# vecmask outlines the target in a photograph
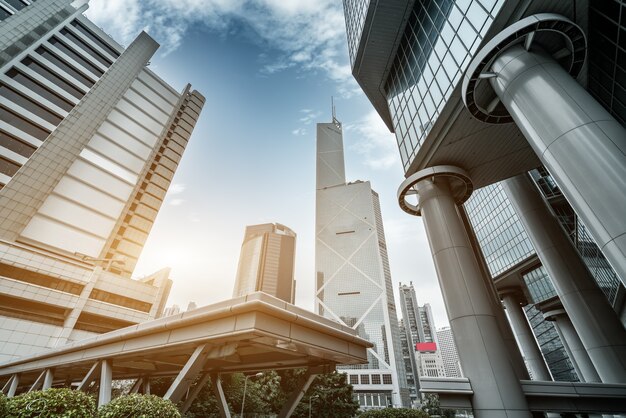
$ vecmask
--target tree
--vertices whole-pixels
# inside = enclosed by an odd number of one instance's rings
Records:
[[[359,408],[359,403],[354,399],[353,392],[353,387],[347,383],[347,375],[344,373],[333,372],[326,374],[318,375],[307,392],[303,397],[293,414],[293,418],[307,418],[309,415],[309,401],[311,406],[311,417],[344,418],[354,417]]]

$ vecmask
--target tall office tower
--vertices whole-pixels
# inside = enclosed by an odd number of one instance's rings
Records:
[[[292,304],[294,303],[295,291],[294,271],[296,235],[292,230],[282,224],[261,224],[246,227],[244,238],[241,250],[233,297],[241,296],[258,291],[262,291]]]
[[[419,378],[417,365],[415,357],[415,346],[411,344],[408,338],[410,334],[405,325],[404,319],[400,319],[398,324],[401,347],[402,352],[402,356],[409,395],[411,402],[411,407],[419,407]]]
[[[431,342],[425,343],[417,343],[415,347],[415,354],[420,378],[423,377],[446,377],[446,372],[442,356],[437,343]]]
[[[0,361],[155,318],[162,312],[171,286],[167,269],[140,280],[129,279],[204,103],[203,96],[188,86],[181,92],[175,91],[146,66],[159,45],[143,32],[125,49],[82,15],[89,5],[68,0],[40,0],[32,3],[15,0],[0,4],[0,229],[0,296],[2,308],[0,312]]]
[[[410,363],[412,379],[407,376],[407,383],[413,404],[420,398],[419,393],[420,386],[418,377],[421,376],[419,362],[421,361],[418,356],[416,346],[420,343],[437,343],[436,329],[430,304],[419,306],[417,300],[414,287],[412,282],[408,285],[399,284],[400,305],[404,324],[405,338],[410,349],[411,355],[409,359]],[[431,364],[435,356],[430,358],[428,363]],[[428,350],[424,353],[431,353]],[[429,350],[433,346],[428,346]]]
[[[626,223],[620,211],[626,204],[626,190],[622,184],[626,174],[626,108],[620,94],[626,90],[619,54],[622,50],[620,34],[626,26],[618,17],[623,11],[624,1],[602,0],[585,4],[536,0],[524,3],[512,1],[408,1],[376,2],[344,0],[348,45],[354,76],[389,129],[395,133],[406,178],[398,189],[399,206],[410,215],[422,216],[455,340],[464,373],[469,379],[474,393],[471,401],[477,417],[495,414],[529,415],[529,405],[519,380],[527,378],[520,354],[513,342],[510,328],[514,329],[527,362],[542,372],[532,374],[542,380],[550,378],[520,305],[524,294],[519,287],[504,289],[502,279],[494,282],[483,262],[462,206],[476,190],[502,181],[503,188],[553,286],[558,301],[546,315],[575,349],[589,382],[626,383],[626,332],[613,307],[552,211],[526,173],[543,165],[586,230],[622,282],[626,282]],[[505,302],[510,326],[501,308],[500,298]]]
[[[343,151],[342,126],[336,119],[332,122],[317,124],[316,208],[316,312],[357,330],[360,336],[372,342],[375,346],[368,350],[369,364],[361,366],[344,369],[354,387],[362,408],[381,408],[390,405],[409,405],[395,305],[381,213],[377,193],[373,191],[369,182],[358,181],[346,184]]]
[[[459,357],[450,327],[444,327],[438,330],[437,329],[438,348],[442,357],[446,377],[458,378],[463,377],[460,366]]]

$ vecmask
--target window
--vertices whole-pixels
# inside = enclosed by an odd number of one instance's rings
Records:
[[[29,57],[22,61],[23,64],[49,81],[76,98],[81,99],[84,95],[84,93],[61,78]]]
[[[391,374],[383,374],[382,376],[383,380],[383,384],[392,384],[392,379]]]
[[[36,52],[56,66],[81,83],[89,87],[93,86],[94,82],[71,66],[57,57],[57,56],[48,50],[42,47],[38,47]]]
[[[349,383],[353,385],[359,384],[358,383],[358,375],[349,375]]]
[[[372,384],[381,384],[381,378],[379,374],[374,374],[372,375],[371,376],[371,380]]]
[[[68,112],[73,109],[74,105],[50,90],[14,68],[13,68],[6,73],[8,77],[21,84],[42,97],[59,107]]]
[[[369,379],[369,375],[360,375],[360,382],[362,385],[371,383],[370,382]]]
[[[62,119],[61,117],[51,112],[46,108],[38,103],[9,87],[1,83],[0,84],[0,95],[37,116],[38,116],[50,123],[54,125],[58,125]]]

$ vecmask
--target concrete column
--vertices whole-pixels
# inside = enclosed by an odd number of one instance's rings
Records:
[[[495,285],[492,278],[477,239],[475,235],[464,207],[461,204],[458,208],[466,230],[482,273],[483,279],[488,290],[491,303],[499,328],[508,351],[510,360],[518,379],[523,380],[530,380],[530,376],[527,369],[521,352],[516,341],[513,331],[506,316]]]
[[[101,360],[100,384],[99,386],[98,407],[106,404],[110,402],[111,398],[112,382],[112,367],[111,360]]]
[[[42,388],[42,390],[46,390],[51,388],[53,383],[54,377],[54,373],[52,369],[46,369],[45,371],[43,383]]]
[[[575,366],[580,379],[585,382],[602,382],[596,370],[572,323],[566,313],[564,309],[556,309],[544,313],[544,318],[554,322],[555,327],[571,359]]]
[[[528,51],[519,44],[500,52],[490,68],[497,75],[489,80],[491,85],[502,102],[543,163],[554,177],[564,195],[580,217],[619,276],[626,284],[626,216],[619,215],[626,207],[626,130],[553,58],[533,44]]]
[[[524,174],[504,181],[503,188],[516,211],[542,263],[550,276],[558,296],[603,382],[608,383],[626,383],[626,332],[617,315],[599,287],[570,240],[528,176]]]
[[[513,290],[508,292],[503,292],[502,299],[512,328],[515,334],[521,350],[535,380],[546,381],[551,381],[552,377],[547,367],[542,354],[527,319],[519,302],[518,294]]]
[[[15,396],[19,385],[20,378],[19,374],[14,374],[11,378],[11,379],[8,386],[7,395],[8,398],[11,398]]]
[[[414,186],[419,198],[419,206],[436,267],[440,285],[463,370],[470,381],[474,392],[472,403],[476,418],[493,417],[530,417],[529,408],[510,360],[508,351],[500,332],[483,276],[458,210],[458,201],[451,190],[450,175],[440,175],[435,167],[416,174]],[[449,172],[463,171],[452,167],[444,167]],[[406,182],[413,180],[413,175]]]

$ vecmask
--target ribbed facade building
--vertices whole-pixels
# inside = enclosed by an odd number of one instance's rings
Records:
[[[278,224],[260,224],[246,227],[244,238],[242,245],[233,295],[233,297],[243,296],[254,292],[261,291],[293,304],[295,299],[295,283],[294,276],[296,233],[284,225]]]
[[[551,402],[536,403],[538,395],[519,381],[575,380],[626,385],[626,331],[623,324],[623,285],[626,281],[626,218],[621,214],[626,204],[626,90],[623,37],[626,2],[613,0],[586,2],[514,1],[344,0],[348,46],[354,77],[386,125],[395,134],[406,179],[398,188],[398,203],[406,213],[422,217],[462,367],[474,395],[465,399],[476,416],[530,416],[532,412],[584,412],[567,404],[557,382],[540,390],[551,393]],[[590,409],[599,413],[625,412],[598,398]],[[440,399],[461,394],[440,381]]]
[[[316,237],[316,312],[341,323],[358,331],[359,336],[373,343],[374,347],[368,350],[369,364],[342,368],[348,375],[348,380],[354,387],[356,395],[362,408],[383,408],[389,406],[408,406],[410,401],[407,387],[399,332],[381,212],[377,193],[373,191],[369,182],[358,181],[346,183],[344,164],[342,126],[338,121],[317,124]]]
[[[189,86],[179,93],[147,67],[159,44],[143,32],[125,49],[82,15],[89,4],[64,0],[40,0],[35,2],[14,0],[0,3],[0,205],[0,294],[2,309],[0,313],[0,361],[158,317],[163,310],[171,285],[167,269],[140,280],[130,278],[204,103],[204,97]]]
[[[437,330],[438,348],[442,357],[446,377],[459,378],[463,377],[460,365],[459,358],[452,332],[449,326]]]

